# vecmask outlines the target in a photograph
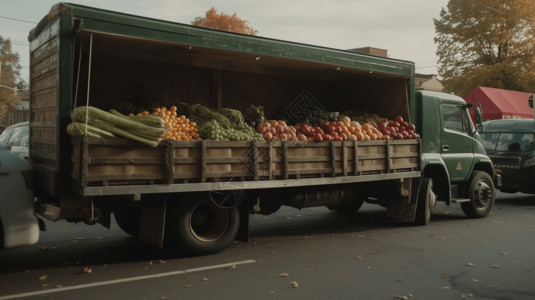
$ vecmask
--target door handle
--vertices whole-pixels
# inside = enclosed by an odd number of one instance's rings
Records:
[[[450,150],[450,146],[448,145],[442,145],[442,150],[445,151],[449,151]]]

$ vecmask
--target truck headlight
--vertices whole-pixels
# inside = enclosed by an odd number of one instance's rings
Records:
[[[535,165],[535,157],[534,157],[527,159],[524,163],[524,168],[528,167],[533,166]]]

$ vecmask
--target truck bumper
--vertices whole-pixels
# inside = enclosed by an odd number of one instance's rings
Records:
[[[501,175],[499,174],[494,174],[493,177],[494,184],[496,188],[500,188],[502,184],[502,182]]]

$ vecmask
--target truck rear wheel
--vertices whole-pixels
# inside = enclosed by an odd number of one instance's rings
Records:
[[[479,218],[486,217],[492,209],[495,199],[495,188],[491,176],[487,173],[483,171],[474,171],[469,182],[467,193],[467,197],[471,200],[468,202],[461,203],[461,208],[466,215],[471,218]]]
[[[227,208],[222,207],[216,204],[210,199],[205,199],[199,200],[195,199],[189,200],[181,201],[175,206],[169,223],[171,236],[177,243],[180,248],[188,254],[193,255],[205,255],[218,253],[227,247],[235,238],[239,228],[240,220],[239,210],[237,207]]]
[[[140,213],[140,209],[133,209],[129,210],[124,210],[114,211],[114,215],[116,222],[121,229],[126,233],[134,237],[138,237],[139,235]]]
[[[425,176],[422,180],[419,190],[415,221],[415,225],[426,225],[430,222],[431,216],[431,212],[436,203],[437,196],[433,190],[433,180]]]

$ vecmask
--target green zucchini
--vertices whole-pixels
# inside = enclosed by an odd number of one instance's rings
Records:
[[[156,147],[158,144],[160,139],[148,139],[132,133],[131,132],[117,126],[105,120],[99,119],[95,119],[95,121],[99,124],[99,128],[106,130],[118,136],[124,137],[129,139],[143,143],[152,147]]]
[[[154,127],[122,117],[113,114],[91,106],[81,106],[74,109],[74,121],[86,123],[86,115],[87,117],[87,123],[97,127],[102,128],[97,122],[98,119],[106,122],[128,130],[128,131],[142,134],[145,136],[150,136],[156,139],[163,136],[166,131],[166,127]]]
[[[145,124],[146,125],[158,128],[165,128],[165,123],[163,119],[161,117],[152,115],[142,116],[127,116],[117,111],[118,110],[111,109],[110,112],[111,113],[117,116],[121,117],[141,123]]]

